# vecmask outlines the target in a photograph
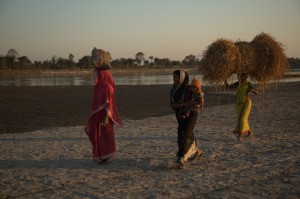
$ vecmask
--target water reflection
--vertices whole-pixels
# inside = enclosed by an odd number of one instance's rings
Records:
[[[58,76],[48,75],[50,76],[44,75],[32,75],[34,76],[26,75],[22,76],[18,75],[11,75],[7,76],[2,76],[0,80],[0,86],[52,86],[71,85],[75,85],[73,86],[80,85],[88,85],[92,83],[91,78],[87,76],[86,77],[76,76]]]
[[[88,85],[92,85],[94,84],[93,80],[93,76],[90,74],[30,74],[22,75],[24,74],[4,75],[2,74],[0,77],[0,86],[58,86],[69,85],[73,86]],[[172,75],[167,75],[136,73],[137,74],[123,75],[118,74],[114,75],[113,74],[116,85],[151,85],[168,84],[172,84],[173,80]],[[295,77],[282,80],[285,82],[300,81],[300,77]],[[191,75],[190,78],[196,77],[202,81],[202,75]],[[236,79],[234,75],[231,79],[231,81],[235,81]]]
[[[44,74],[36,75],[38,74],[30,75],[21,75],[17,74],[15,75],[1,75],[0,86],[57,86],[70,85],[74,86],[85,85],[93,85],[94,83],[93,76],[88,74],[66,74],[62,75],[54,74],[50,74],[46,75]],[[172,84],[173,80],[171,75],[142,74],[135,74],[131,75],[114,75],[114,80],[117,85],[144,85],[165,84]]]
[[[125,76],[115,75],[114,78],[116,84],[119,85],[146,85],[171,84],[173,83],[173,79],[171,75],[161,75],[137,74],[135,75],[129,75]]]

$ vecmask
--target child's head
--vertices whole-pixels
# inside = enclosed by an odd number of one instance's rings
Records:
[[[191,83],[191,86],[192,92],[198,92],[202,91],[202,89],[201,82],[197,79],[194,78]]]

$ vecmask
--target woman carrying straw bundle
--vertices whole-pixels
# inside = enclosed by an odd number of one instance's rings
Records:
[[[186,108],[190,108],[193,106],[192,102],[187,102],[191,100],[192,93],[189,83],[189,78],[187,73],[181,70],[177,70],[173,72],[173,81],[174,83],[170,93],[170,104],[171,108],[175,111],[176,118],[178,123],[177,134],[178,134],[177,141],[178,147],[178,151],[176,155],[176,162],[179,168],[183,168],[184,165],[187,161],[195,159],[197,157],[202,155],[202,150],[198,149],[195,138],[194,132],[193,132],[195,124],[196,124],[198,115],[197,109],[191,109],[187,117],[184,111]],[[197,102],[196,106],[199,104]],[[199,102],[200,108],[201,104]]]
[[[115,84],[112,76],[107,69],[107,65],[98,65],[99,61],[98,58],[101,57],[101,52],[94,49],[92,53],[92,57],[95,61],[93,63],[95,69],[94,70],[95,84],[94,88],[93,97],[92,112],[89,118],[87,126],[83,129],[88,136],[92,145],[93,161],[98,161],[99,164],[109,163],[114,159],[116,150],[114,132],[114,124],[122,127],[122,122],[118,114],[115,98]]]
[[[251,98],[250,100],[249,92],[256,94],[254,95],[258,95],[258,93],[255,89],[253,84],[247,80],[249,76],[245,73],[241,73],[238,77],[239,81],[229,85],[227,81],[225,81],[225,84],[226,88],[237,88],[235,95],[236,99],[236,111],[238,119],[238,122],[236,127],[233,133],[237,135],[237,139],[241,141],[243,141],[242,135],[250,136],[253,136],[253,132],[251,130],[249,125],[248,120],[250,114],[252,103]]]

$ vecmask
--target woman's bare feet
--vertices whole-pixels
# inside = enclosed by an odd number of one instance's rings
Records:
[[[183,169],[184,167],[184,163],[183,165],[180,161],[179,163],[178,161],[177,166],[179,169]]]
[[[183,169],[184,165],[184,162],[182,157],[180,157],[178,163],[177,162],[177,166],[179,169]]]
[[[254,134],[250,129],[249,132],[244,136],[248,137],[252,137]]]
[[[240,132],[239,131],[237,138],[238,141],[243,141],[242,135],[244,135]]]
[[[203,151],[201,149],[197,149],[196,153],[192,156],[194,157],[189,158],[189,161],[193,161],[194,159],[203,155]]]
[[[195,155],[195,157],[199,157],[203,155],[203,151],[201,149],[197,149],[197,151]]]
[[[99,165],[107,164],[111,163],[114,159],[114,157],[110,157],[105,159],[100,159],[98,162]]]

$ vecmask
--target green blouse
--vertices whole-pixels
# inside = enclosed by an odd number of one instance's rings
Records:
[[[239,82],[235,82],[235,83],[230,85],[230,87],[234,88],[238,88],[237,89],[235,94],[236,98],[238,104],[243,103],[245,103],[247,99],[248,93],[250,90],[254,89],[254,85],[252,83],[248,81],[245,81],[241,83]]]

